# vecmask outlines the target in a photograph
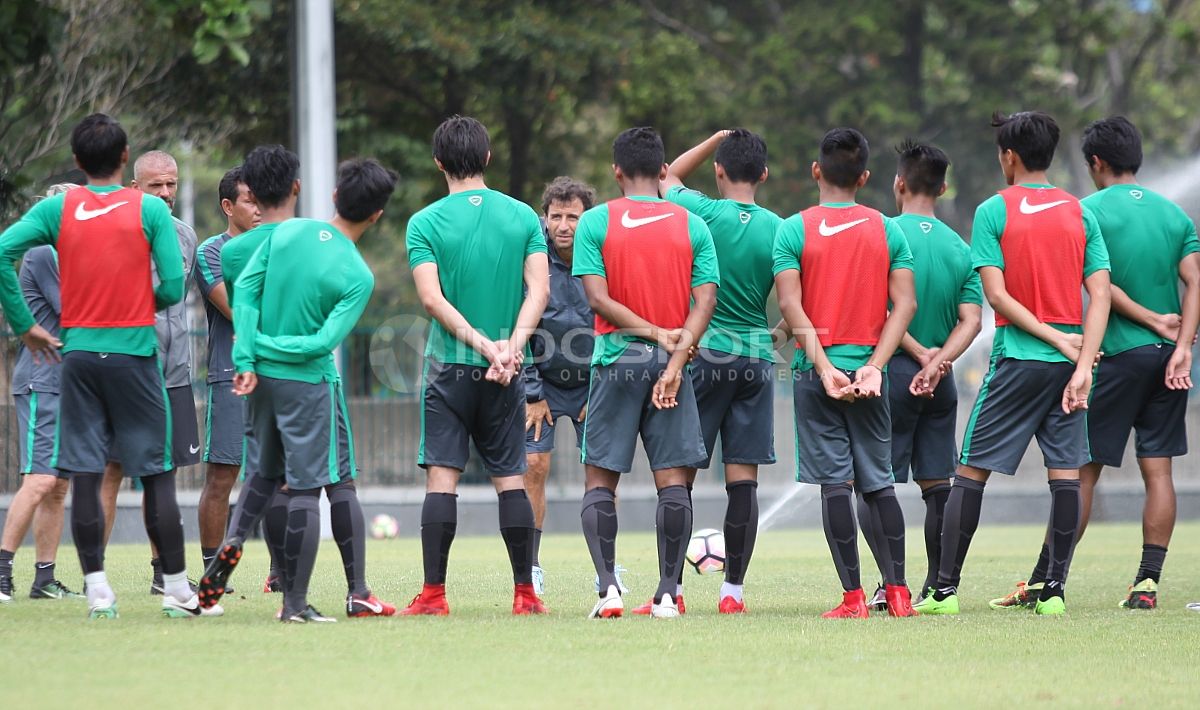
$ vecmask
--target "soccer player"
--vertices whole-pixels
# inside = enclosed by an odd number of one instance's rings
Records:
[[[535,522],[523,479],[526,467],[524,440],[525,390],[518,372],[528,339],[543,314],[550,292],[546,242],[536,213],[526,205],[487,187],[483,175],[491,156],[489,137],[485,126],[471,117],[453,116],[437,127],[432,140],[434,162],[447,179],[448,195],[418,212],[409,221],[405,243],[421,303],[433,319],[427,346],[423,398],[421,446],[417,464],[426,470],[427,488],[420,521],[425,585],[402,615],[448,615],[445,587],[448,559],[457,526],[456,487],[469,455],[468,441],[472,439],[499,497],[499,527],[509,554],[514,580],[513,614],[539,614],[548,611],[533,589],[532,570]]]
[[[624,605],[613,571],[618,522],[614,499],[621,474],[631,470],[637,439],[640,433],[658,492],[656,519],[660,579],[651,604],[651,617],[669,619],[680,615],[677,587],[692,526],[692,506],[687,486],[690,470],[701,465],[706,457],[692,381],[684,372],[691,346],[699,342],[713,314],[719,277],[713,239],[703,219],[659,197],[660,184],[667,176],[663,143],[654,128],[640,127],[623,131],[613,143],[613,173],[624,197],[590,209],[580,220],[573,273],[582,277],[595,318],[596,340],[583,445],[586,482],[581,515],[585,538],[600,582],[599,598],[589,618],[611,618],[623,615]]]
[[[334,198],[336,213],[331,222],[295,218],[277,228],[252,257],[235,284],[234,392],[247,396],[249,466],[262,478],[286,478],[289,499],[285,549],[284,602],[281,620],[288,623],[333,622],[308,603],[307,594],[320,539],[319,493],[325,488],[332,508],[347,512],[361,530],[366,524],[353,482],[356,472],[351,426],[333,353],[357,322],[373,291],[374,277],[357,249],[358,240],[380,218],[396,184],[397,176],[372,159],[346,161],[340,166]],[[346,601],[350,616],[395,614],[395,608],[374,598],[360,574]],[[365,564],[365,536],[359,535],[349,543],[358,545],[355,563]],[[372,614],[358,614],[359,605]]]
[[[949,367],[970,345],[981,329],[982,290],[978,274],[971,267],[970,249],[960,236],[935,216],[935,202],[946,190],[945,176],[950,163],[945,153],[937,147],[908,141],[898,148],[899,158],[893,189],[900,215],[892,220],[903,232],[912,254],[916,295],[919,306],[887,370],[891,428],[892,472],[898,482],[908,481],[909,473],[920,488],[926,507],[924,535],[928,566],[921,597],[935,584],[940,555],[941,521],[955,466],[956,449],[955,434],[958,395]],[[862,497],[858,498],[858,520],[868,543],[874,547],[878,538],[873,529],[872,518]],[[886,589],[881,583],[870,603],[872,610],[886,611]]]
[[[1187,453],[1186,408],[1191,381],[1192,345],[1200,318],[1200,245],[1194,224],[1178,206],[1135,182],[1142,158],[1141,136],[1135,126],[1123,117],[1111,117],[1093,123],[1084,130],[1082,150],[1097,192],[1080,201],[1095,217],[1112,260],[1112,308],[1101,348],[1104,355],[1097,371],[1088,413],[1087,438],[1092,461],[1080,470],[1082,503],[1081,536],[1088,522],[1095,488],[1104,465],[1120,466],[1131,429],[1136,432],[1136,455],[1146,489],[1141,560],[1123,608],[1150,609],[1157,607],[1157,587],[1174,525],[1176,501],[1172,478],[1172,458]],[[1044,545],[1033,575],[1012,595],[996,602],[1029,604],[1045,584],[1049,556],[1048,545]],[[1185,283],[1182,308],[1177,281]]]
[[[719,432],[728,500],[724,523],[726,546],[725,580],[719,592],[719,613],[744,613],[743,581],[753,550],[758,526],[757,467],[775,462],[773,431],[773,395],[774,349],[767,323],[766,304],[774,283],[771,273],[775,232],[782,221],[776,214],[755,203],[756,190],[767,178],[767,151],[764,139],[745,129],[720,131],[678,157],[669,167],[661,188],[665,198],[704,220],[710,230],[721,274],[720,296],[690,371],[707,455],[702,467],[709,468]],[[720,199],[713,199],[700,192],[684,188],[684,181],[712,155]],[[684,608],[680,576],[677,600],[682,614]],[[633,610],[635,614],[650,612],[650,604]],[[697,473],[689,471],[689,494]]]
[[[575,231],[582,214],[595,205],[595,189],[569,177],[559,176],[547,185],[543,193],[542,206],[547,235],[549,266],[549,299],[536,333],[530,339],[531,362],[525,365],[522,373],[526,390],[525,445],[527,470],[525,483],[535,520],[532,576],[535,594],[544,594],[544,573],[539,558],[541,534],[546,512],[546,481],[549,473],[557,419],[567,416],[575,429],[577,444],[581,444],[584,418],[586,414],[590,359],[594,344],[591,327],[594,318],[580,279],[572,275]]]
[[[170,617],[201,616],[201,607],[187,580],[184,557],[184,536],[175,490],[170,409],[156,352],[155,311],[180,301],[184,290],[183,262],[168,206],[159,198],[122,186],[122,171],[128,160],[127,135],[116,121],[104,114],[91,114],[72,129],[71,146],[78,167],[87,175],[88,186],[40,201],[22,219],[0,235],[0,299],[6,318],[35,358],[59,359],[58,347],[64,351],[60,382],[60,430],[70,434],[62,438],[55,467],[70,474],[73,488],[72,531],[84,574],[90,619],[117,617],[117,603],[104,569],[104,518],[100,502],[100,480],[110,451],[116,451],[126,476],[142,479],[147,532],[159,553],[164,576],[163,614]],[[62,283],[61,342],[33,319],[21,293],[11,264],[39,243],[56,246]],[[151,263],[157,268],[159,285],[151,285]]]
[[[876,541],[874,548],[884,579],[889,614],[900,617],[914,616],[905,576],[904,521],[894,490],[891,463],[891,426],[888,397],[884,395],[884,369],[897,349],[916,308],[912,255],[900,226],[875,210],[856,204],[856,194],[868,181],[869,142],[858,130],[836,127],[825,134],[811,170],[821,195],[819,204],[785,220],[776,237],[773,266],[782,314],[798,343],[793,361],[798,481],[821,486],[822,515],[826,536],[844,592],[843,603],[822,615],[826,618],[866,618],[869,613],[861,583],[852,489],[861,493]]]
[[[1046,174],[1058,142],[1059,128],[1051,116],[1037,111],[993,116],[1000,166],[1008,187],[982,203],[976,211],[971,239],[972,265],[980,274],[984,293],[995,312],[996,326],[991,363],[965,431],[959,465],[943,515],[942,549],[936,590],[916,607],[923,614],[958,614],[957,588],[970,542],[977,529],[985,484],[993,470],[1013,476],[1031,439],[1036,436],[1044,458],[1051,496],[1045,583],[1034,600],[1030,594],[1021,606],[1033,605],[1039,615],[1065,614],[1064,588],[1080,525],[1080,467],[1088,462],[1085,410],[1092,384],[1092,371],[1104,334],[1110,308],[1109,259],[1095,216],[1070,194],[1049,184]],[[1085,312],[1080,287],[1088,291],[1089,301]]]
[[[60,362],[34,359],[28,348],[20,347],[12,377],[11,388],[18,419],[18,441],[22,482],[8,509],[0,542],[0,602],[10,602],[14,596],[13,558],[32,523],[35,543],[35,576],[28,596],[33,599],[82,598],[55,578],[55,561],[63,526],[64,502],[70,481],[53,466],[57,444],[57,430]],[[19,279],[24,298],[38,324],[53,336],[58,337],[61,305],[57,256],[52,246],[39,246],[30,250],[22,261]],[[46,196],[50,197],[78,187],[74,184],[64,183],[50,187]]]

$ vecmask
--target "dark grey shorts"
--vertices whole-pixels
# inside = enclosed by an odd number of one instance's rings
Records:
[[[583,422],[578,419],[587,403],[589,388],[585,386],[572,388],[563,388],[547,380],[542,380],[543,396],[550,410],[552,421],[549,425],[543,420],[541,427],[541,439],[534,439],[535,427],[530,427],[525,433],[525,450],[527,454],[551,452],[554,448],[556,425],[560,418],[566,417],[575,428],[577,447],[582,447]]]
[[[54,393],[32,391],[25,394],[14,395],[14,404],[17,415],[20,474],[33,473],[59,475],[55,466],[57,455],[57,433],[59,406],[59,395]]]
[[[954,475],[957,451],[955,437],[958,395],[952,373],[942,378],[931,399],[913,396],[908,390],[913,378],[921,369],[919,363],[904,353],[897,353],[889,362],[887,376],[892,432],[892,471],[897,482],[908,482],[910,467],[913,480],[937,480],[950,478]]]
[[[815,369],[804,372],[793,372],[793,386],[796,435],[797,480],[803,483],[822,485],[852,482],[858,491],[868,493],[891,486],[894,481],[891,468],[891,427],[889,410],[888,379],[884,378],[884,390],[882,397],[846,402],[829,397]],[[847,375],[853,380],[855,373],[847,370]]]
[[[260,376],[255,390],[247,398],[246,416],[247,420],[245,478],[256,474],[269,479],[284,478],[290,490],[311,490],[354,479],[356,473],[352,435],[345,403],[338,383],[326,382],[316,384]]]
[[[1076,469],[1089,462],[1085,415],[1083,410],[1065,414],[1061,407],[1063,392],[1074,371],[1075,365],[1064,362],[1053,363],[1003,358],[993,362],[981,385],[975,405],[965,430],[960,463],[980,469],[1014,475],[1031,440],[1036,437],[1048,469]]]
[[[170,403],[172,419],[172,454],[176,467],[200,464],[202,449],[199,437],[195,400],[191,384],[167,389],[168,398]]]
[[[721,437],[722,461],[727,464],[770,464],[776,461],[773,438],[774,364],[768,361],[701,349],[691,368],[691,377],[697,403],[703,439],[707,455],[702,468],[710,467],[718,433]]]
[[[72,351],[63,357],[60,386],[60,433],[58,469],[69,472],[96,473],[103,472],[111,450],[114,460],[120,460],[125,477],[139,477],[159,474],[175,469],[171,448],[173,437],[171,412],[158,357]]]
[[[443,363],[427,358],[425,366],[420,448],[418,454],[418,465],[424,468],[435,466],[464,470],[470,455],[470,444],[473,440],[486,471],[493,477],[520,475],[526,470],[525,445],[525,385],[518,375],[507,387],[485,380],[487,368],[461,364]]]
[[[1166,367],[1175,348],[1169,345],[1147,345],[1102,359],[1097,372],[1087,414],[1088,437],[1093,461],[1108,466],[1120,466],[1131,429],[1136,432],[1135,450],[1137,458],[1167,458],[1187,454],[1186,415],[1188,396],[1187,390],[1169,390],[1164,383]]]
[[[639,433],[652,471],[678,467],[701,467],[707,458],[701,433],[695,395],[690,376],[683,376],[674,408],[659,410],[652,403],[652,391],[670,356],[660,348],[641,343],[633,343],[611,366],[593,366],[581,459],[586,464],[622,473],[631,471]]]
[[[245,399],[232,392],[232,382],[215,382],[207,385],[207,401],[205,421],[205,435],[203,460],[209,463],[231,465],[241,465],[244,451],[245,419]]]

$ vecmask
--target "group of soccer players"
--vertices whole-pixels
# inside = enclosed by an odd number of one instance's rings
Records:
[[[273,563],[264,591],[283,591],[280,620],[295,623],[333,622],[310,605],[307,594],[319,540],[319,496],[324,488],[348,586],[348,616],[447,615],[447,566],[457,527],[457,487],[473,444],[498,493],[499,525],[513,571],[515,615],[547,613],[539,551],[555,425],[570,418],[586,471],[580,518],[599,593],[590,618],[614,618],[626,612],[616,555],[618,482],[631,469],[640,436],[658,491],[656,527],[660,577],[652,598],[631,612],[668,620],[685,613],[681,572],[692,527],[692,484],[720,444],[727,491],[725,577],[716,604],[720,613],[746,613],[743,585],[758,530],[758,467],[773,463],[775,349],[792,338],[797,481],[820,486],[822,521],[844,598],[826,618],[958,613],[958,584],[991,471],[1013,475],[1034,436],[1043,452],[1052,501],[1046,535],[1034,573],[991,607],[1063,614],[1068,570],[1103,465],[1120,465],[1131,428],[1147,491],[1142,560],[1122,607],[1152,609],[1176,511],[1170,460],[1186,453],[1185,409],[1200,308],[1200,239],[1182,209],[1136,183],[1142,147],[1137,129],[1121,116],[1097,121],[1085,130],[1082,153],[1099,192],[1081,201],[1047,181],[1060,130],[1044,112],[993,116],[1004,189],[978,207],[970,246],[934,215],[950,162],[939,148],[910,141],[901,146],[893,189],[899,215],[890,218],[855,201],[869,177],[867,138],[848,127],[824,135],[811,168],[820,202],[784,220],[755,201],[768,174],[766,143],[746,129],[718,132],[667,164],[662,140],[652,128],[626,129],[613,142],[613,172],[622,197],[596,206],[594,188],[564,176],[546,187],[541,212],[486,186],[489,133],[476,119],[455,116],[437,127],[431,152],[449,193],[410,219],[405,242],[419,298],[432,319],[423,378],[419,464],[428,474],[420,528],[425,584],[401,610],[374,597],[365,579],[365,536],[350,422],[333,353],[364,310],[375,283],[355,244],[382,213],[398,177],[370,158],[340,166],[332,221],[295,218],[299,160],[281,145],[255,148],[218,186],[228,230],[199,244],[192,273],[206,302],[209,342],[201,539],[206,569],[196,589],[187,580],[172,470],[200,447],[178,444],[169,339],[154,334],[155,314],[181,300],[189,238],[137,169],[133,190],[120,184],[129,149],[121,126],[105,115],[89,116],[72,133],[72,148],[88,185],[43,200],[0,237],[0,304],[24,346],[13,391],[21,422],[22,482],[0,548],[0,592],[12,597],[12,555],[33,519],[38,547],[34,598],[72,595],[52,574],[68,475],[73,489],[72,524],[92,619],[116,617],[116,599],[102,568],[106,531],[100,485],[106,468],[140,480],[166,616],[216,615],[250,533],[261,520]],[[980,333],[984,297],[997,313],[991,362],[958,448],[953,364]],[[893,487],[911,475],[924,497],[927,573],[914,604],[905,573],[905,521]],[[860,527],[883,580],[870,600],[864,592],[857,540]],[[683,184],[711,158],[720,198],[710,197]],[[155,152],[144,171],[170,182],[164,154]],[[244,481],[227,530],[228,498],[240,468]],[[784,319],[772,328],[766,311],[774,287]],[[37,244],[24,260],[19,284],[11,265]]]

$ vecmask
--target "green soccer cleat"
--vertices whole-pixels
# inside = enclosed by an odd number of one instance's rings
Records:
[[[32,587],[30,591],[29,597],[36,600],[53,599],[75,599],[84,598],[84,595],[73,591],[68,588],[56,579],[52,579],[44,584]]]
[[[1035,612],[1038,615],[1051,616],[1058,616],[1065,615],[1066,611],[1065,599],[1059,596],[1055,596],[1045,600],[1037,600],[1035,607]]]
[[[89,620],[105,620],[118,618],[118,611],[116,602],[113,600],[105,606],[94,606],[89,608]]]
[[[960,610],[957,594],[953,594],[940,601],[936,599],[933,593],[931,593],[918,603],[913,605],[913,609],[921,615],[958,615]]]
[[[1000,610],[1009,609],[1034,609],[1044,585],[1044,581],[1031,584],[1022,581],[1017,583],[1016,589],[1006,596],[989,601],[989,608]]]
[[[1130,587],[1127,597],[1119,603],[1119,607],[1125,609],[1136,609],[1151,610],[1157,607],[1157,584],[1149,577]]]

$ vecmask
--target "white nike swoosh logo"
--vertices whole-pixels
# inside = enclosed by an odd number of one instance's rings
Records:
[[[1018,210],[1023,214],[1029,215],[1036,214],[1060,205],[1067,204],[1070,200],[1062,200],[1034,205],[1028,203],[1027,198],[1023,197]]]
[[[199,446],[189,446],[189,449],[190,453],[194,454],[198,452],[200,448]]]
[[[122,201],[98,210],[88,210],[82,203],[78,204],[74,216],[77,221],[86,221],[106,214],[124,205],[128,204],[128,201]]]
[[[621,218],[621,223],[624,228],[631,229],[657,222],[670,217],[676,213],[670,213],[643,218],[631,218],[627,209]]]
[[[832,227],[829,227],[823,218],[819,225],[818,230],[821,235],[827,237],[835,236],[839,233],[858,225],[867,222],[868,217],[857,220]]]
[[[373,604],[369,600],[355,599],[354,603],[361,605],[376,614],[382,613],[383,609],[382,604],[377,603]]]

